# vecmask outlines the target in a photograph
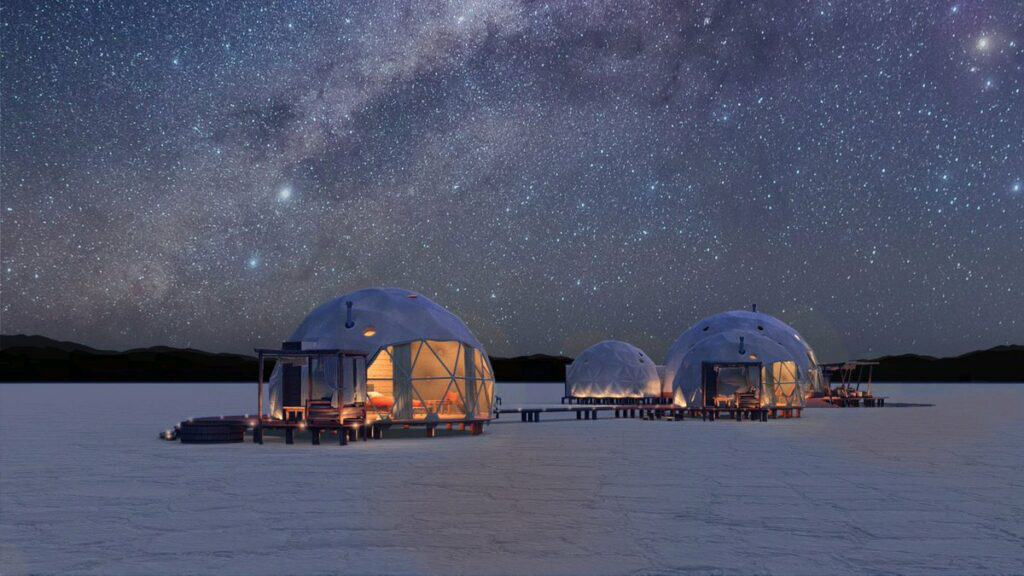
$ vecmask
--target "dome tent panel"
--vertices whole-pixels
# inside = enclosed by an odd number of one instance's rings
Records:
[[[619,341],[603,341],[585,350],[566,368],[566,386],[570,396],[585,398],[619,397],[624,398],[655,397],[660,395],[661,387],[655,364],[643,351],[627,343]]]
[[[314,309],[293,333],[289,340],[302,343],[302,349],[337,349],[367,354],[364,397],[356,400],[365,403],[368,416],[376,419],[453,420],[490,418],[493,394],[493,375],[484,349],[460,319],[426,297],[411,291],[393,288],[377,288],[358,291],[332,300]],[[330,389],[332,404],[338,405],[336,370],[326,366],[320,371],[313,365],[314,390]],[[282,366],[276,366],[270,380],[270,405],[272,414],[280,417],[282,410]],[[306,391],[303,387],[302,402],[306,401]]]
[[[458,317],[420,294],[398,288],[371,288],[357,291],[331,300],[319,306],[308,315],[290,337],[289,341],[302,341],[304,347],[328,348],[328,344],[338,348],[372,354],[388,345],[424,340],[453,341],[463,342],[479,349],[483,348],[475,337]]]

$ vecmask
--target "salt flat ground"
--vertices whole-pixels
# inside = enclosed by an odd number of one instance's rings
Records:
[[[623,574],[1022,573],[1024,562],[1024,385],[877,385],[893,401],[935,403],[931,408],[813,409],[802,419],[759,423],[617,420],[605,415],[596,422],[553,419],[530,425],[509,417],[494,423],[480,437],[394,438],[339,447],[334,443],[196,446],[157,441],[156,432],[184,418],[252,410],[255,386],[227,384],[0,385],[0,573],[164,574],[169,573],[268,574],[315,573],[376,574]],[[500,385],[504,405],[558,400],[560,385]]]

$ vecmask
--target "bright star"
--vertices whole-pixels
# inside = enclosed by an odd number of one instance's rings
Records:
[[[976,44],[977,49],[981,51],[987,51],[991,45],[990,38],[982,36],[984,37],[979,38]]]
[[[247,265],[250,269],[254,269],[258,267],[259,263],[259,261],[258,257],[253,256],[255,257],[252,257],[248,260]]]
[[[292,190],[290,186],[285,186],[280,189],[277,195],[277,199],[282,202],[288,201],[292,196]]]

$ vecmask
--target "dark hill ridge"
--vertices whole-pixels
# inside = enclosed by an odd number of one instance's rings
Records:
[[[566,365],[572,362],[572,358],[561,356],[553,356],[540,354],[510,358],[490,357],[496,380],[500,381],[521,382],[564,382]]]
[[[0,335],[0,350],[16,347],[25,348],[51,348],[66,351],[75,351],[95,353],[115,353],[115,351],[109,351],[92,348],[88,346],[68,341],[60,341],[37,335]]]
[[[258,369],[256,358],[244,355],[211,353],[193,349],[180,349],[161,346],[118,351],[99,350],[75,343],[52,340],[41,336],[0,336],[0,381],[14,382],[36,381],[103,382],[254,381]]]
[[[942,358],[909,354],[893,356],[885,356],[875,359],[880,364],[874,368],[875,381],[915,382],[1024,382],[1024,346],[1016,345],[1002,345],[990,349],[971,352],[956,357]]]
[[[10,335],[0,337],[0,382],[155,382],[194,381],[217,382],[254,381],[258,367],[255,357],[239,354],[211,353],[193,349],[183,349],[161,346],[120,351],[100,350],[76,343],[59,341],[40,336]],[[999,346],[950,358],[939,358],[911,354],[880,357],[874,371],[875,381],[922,382],[1024,382],[1024,345]],[[573,360],[567,357],[536,354],[511,358],[491,357],[497,380],[520,382],[559,382],[564,380],[565,366]]]

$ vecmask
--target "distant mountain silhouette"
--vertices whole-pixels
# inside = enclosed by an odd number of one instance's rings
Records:
[[[880,364],[874,367],[874,379],[878,381],[917,382],[1024,382],[1024,346],[1016,345],[1004,345],[985,350],[970,352],[959,356],[946,358],[909,354],[882,357],[875,359]]]
[[[255,357],[236,354],[215,354],[193,349],[179,349],[162,346],[127,350],[122,352],[95,349],[76,343],[59,341],[40,336],[8,335],[0,336],[0,381],[137,382],[212,381],[253,381],[259,371]]]
[[[68,341],[59,341],[47,337],[36,335],[0,335],[0,350],[16,347],[23,348],[51,348],[66,351],[74,351],[96,353],[117,353],[113,351],[101,350],[77,343]]]
[[[496,357],[490,357],[496,380],[500,381],[521,382],[562,382],[565,378],[565,367],[574,359],[563,356],[553,356],[541,354],[508,358]]]
[[[73,342],[60,341],[41,336],[0,335],[0,382],[179,382],[196,381],[211,382],[254,381],[258,370],[256,357],[238,354],[210,353],[198,350],[160,346],[119,351],[101,350]],[[1010,345],[972,352],[951,358],[940,358],[911,354],[888,356],[875,359],[881,363],[874,368],[874,381],[923,382],[1024,382],[1024,346]],[[490,357],[497,380],[519,382],[564,382],[565,366],[573,361],[570,357],[536,354],[509,358]],[[272,362],[265,368],[268,377]]]

